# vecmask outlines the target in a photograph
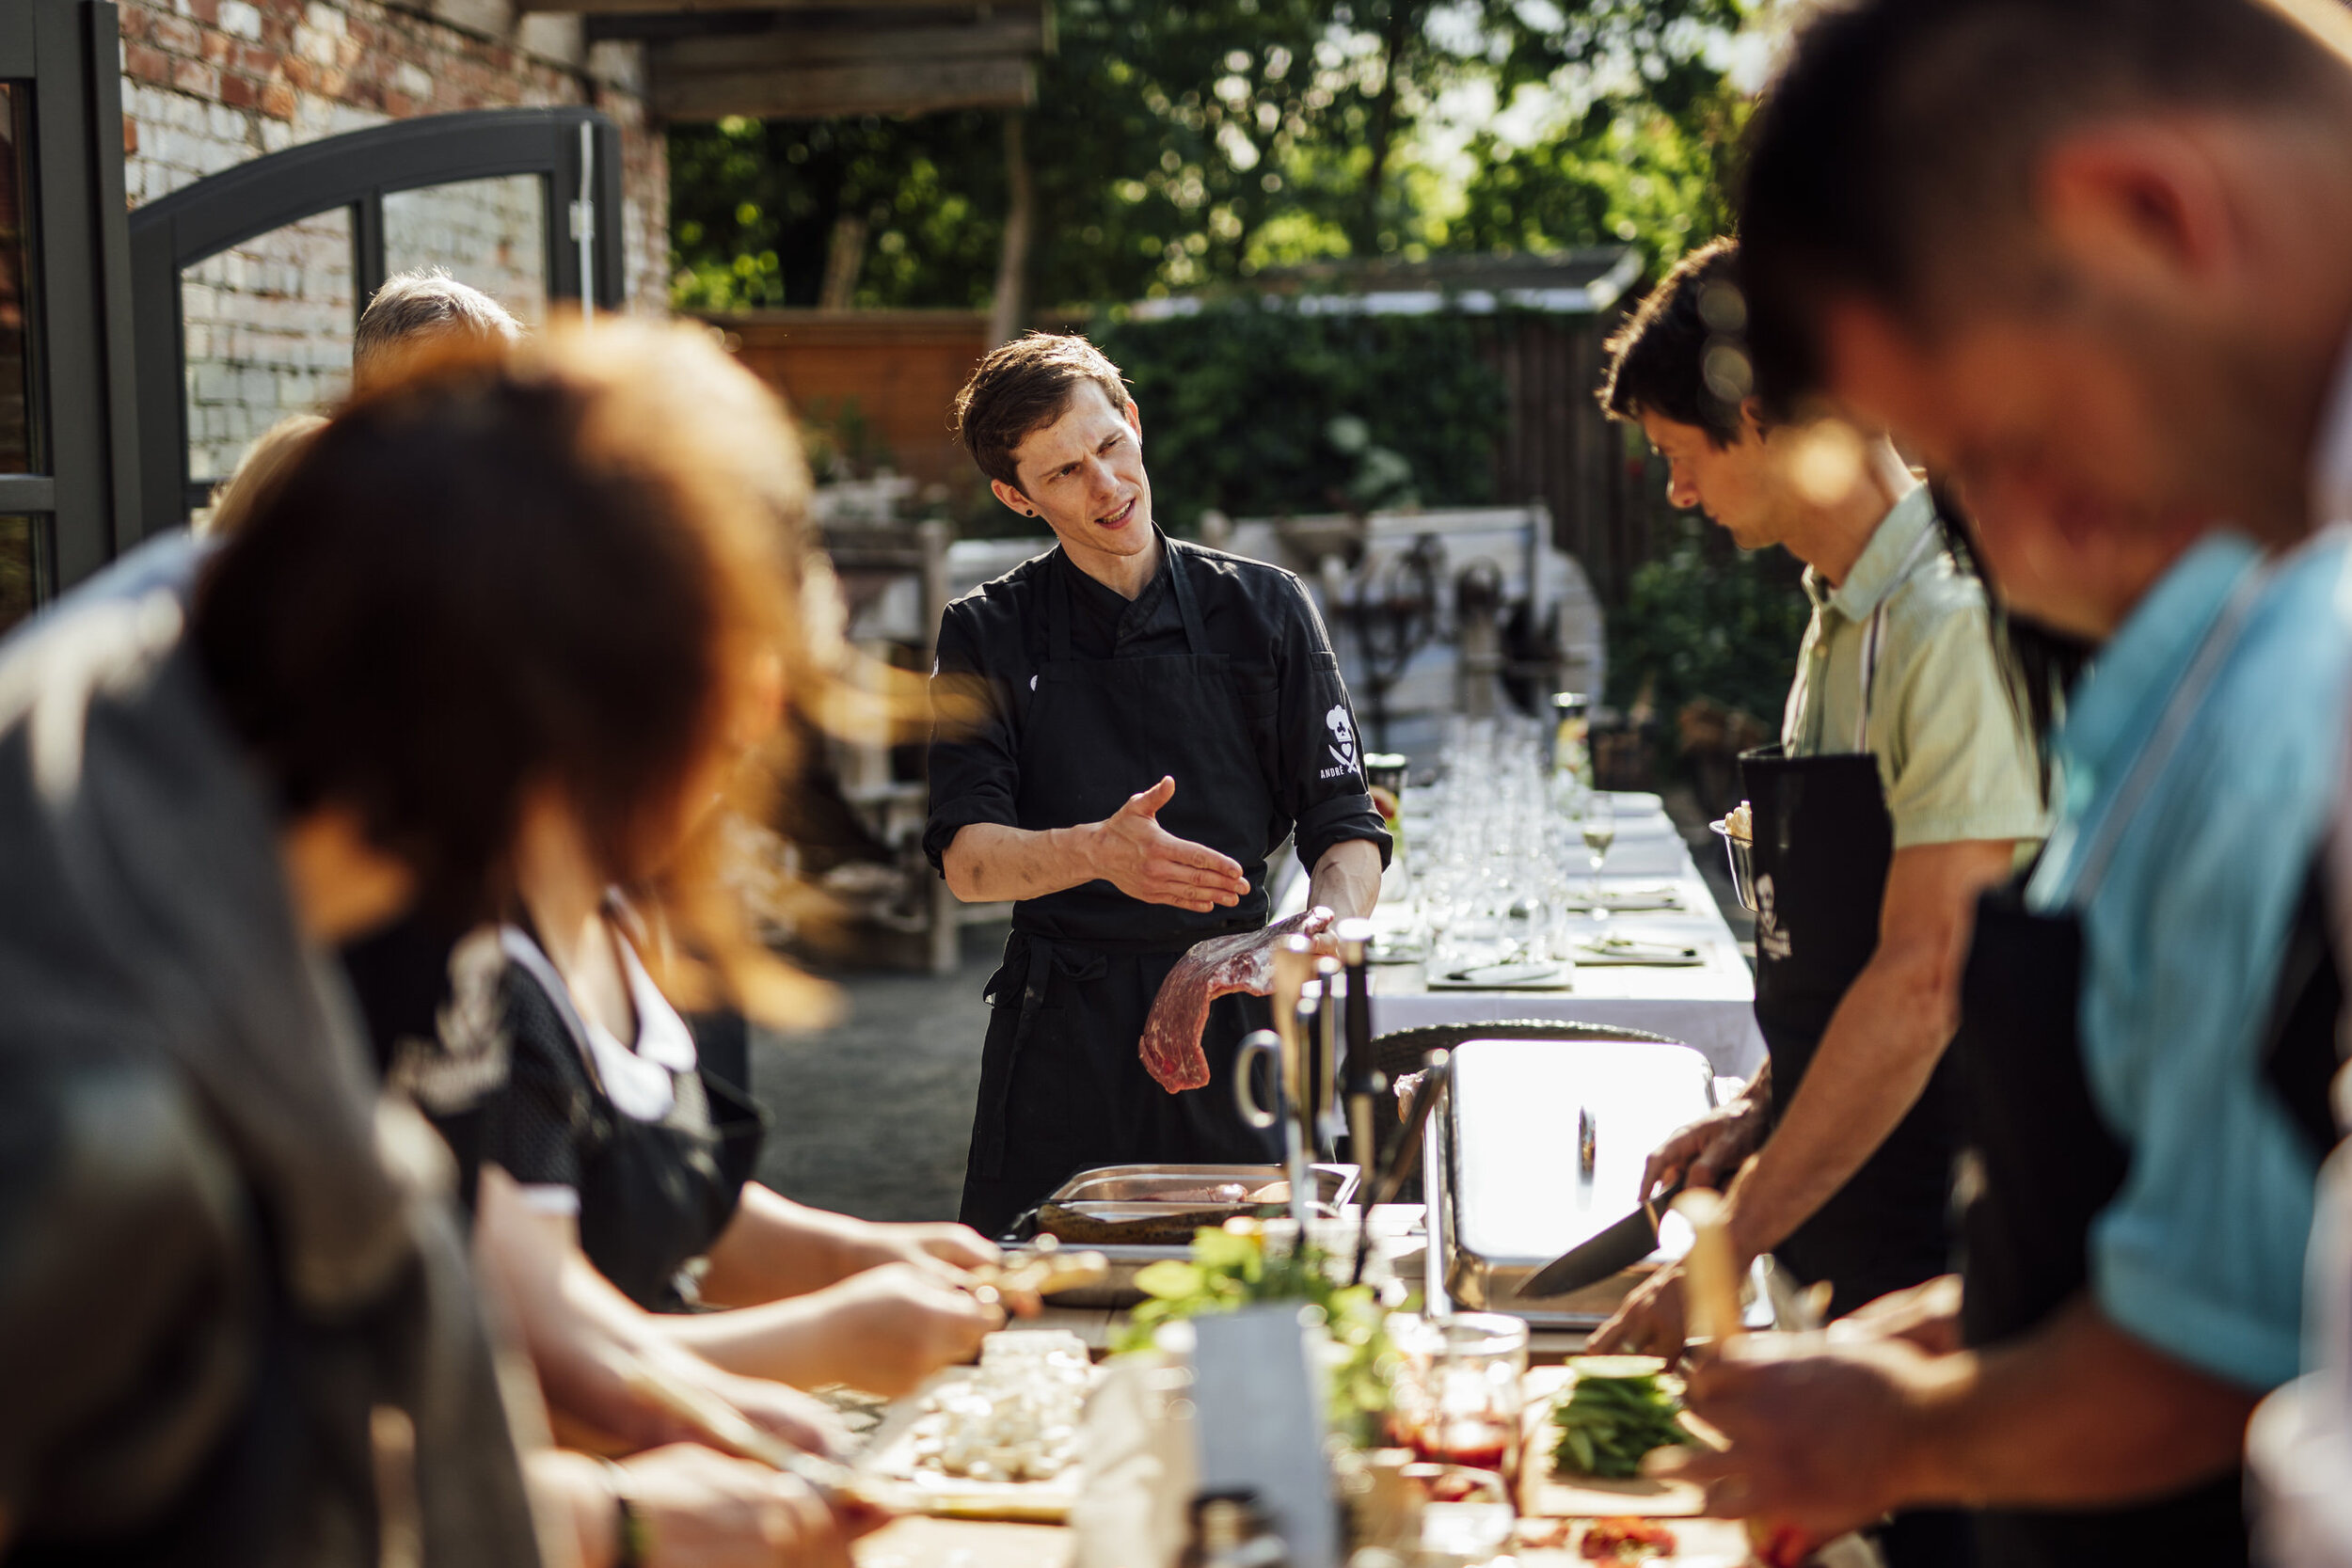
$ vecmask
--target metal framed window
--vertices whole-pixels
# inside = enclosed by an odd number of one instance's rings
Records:
[[[129,217],[129,259],[136,361],[139,492],[144,499],[141,536],[177,527],[200,506],[264,413],[318,402],[348,368],[349,326],[392,270],[411,263],[427,239],[450,240],[462,228],[447,218],[447,192],[470,188],[473,208],[537,228],[536,277],[519,257],[504,256],[505,275],[547,303],[587,298],[606,309],[623,302],[620,144],[617,127],[593,109],[564,107],[486,110],[402,121],[295,147],[229,169],[144,206]],[[273,293],[272,319],[262,325],[214,308],[221,289]],[[279,341],[275,358],[250,351],[250,341],[272,331]],[[214,352],[215,332],[238,338],[232,356]],[[275,249],[258,259],[239,251],[268,237]],[[515,248],[493,233],[481,242],[494,251]]]
[[[14,0],[0,7],[0,630],[107,561],[136,535],[137,475],[133,448],[127,235],[124,217],[118,14],[109,0]]]

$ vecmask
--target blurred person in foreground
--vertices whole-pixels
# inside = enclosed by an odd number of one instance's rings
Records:
[[[558,1455],[532,1468],[556,1531],[534,1543],[516,1448],[444,1204],[447,1158],[397,1101],[379,1100],[329,949],[419,906],[489,911],[503,901],[527,793],[548,778],[613,778],[648,727],[711,724],[730,705],[752,648],[792,611],[791,566],[771,510],[680,417],[722,357],[699,337],[618,327],[523,361],[463,357],[392,379],[322,430],[246,530],[206,562],[192,592],[94,594],[64,603],[0,659],[0,867],[17,897],[0,914],[0,1075],[7,1076],[0,1374],[11,1393],[0,1437],[0,1526],[15,1561],[110,1552],[149,1560],[374,1561],[378,1530],[411,1534],[425,1562],[621,1561],[653,1534],[654,1561],[843,1561],[842,1527],[814,1493],[779,1475],[692,1447],[658,1448],[617,1469]],[[677,1377],[700,1364],[609,1319],[606,1338],[533,1353],[605,1426],[653,1444],[679,1435],[628,1393],[620,1361],[665,1357]],[[668,610],[668,682],[612,682],[604,653],[610,621],[652,601]],[[652,758],[611,804],[679,800],[698,785]],[[539,1269],[508,1286],[578,1295],[581,1281]]]
[[[593,827],[564,784],[536,787],[525,809],[511,900],[471,942],[442,911],[421,911],[342,953],[389,1081],[419,1102],[459,1156],[461,1190],[470,1204],[485,1164],[512,1177],[482,1209],[480,1245],[488,1254],[510,1249],[514,1225],[553,1227],[556,1246],[523,1245],[522,1259],[583,1255],[639,1307],[675,1312],[689,1303],[768,1307],[753,1316],[682,1317],[644,1325],[758,1377],[808,1386],[840,1381],[896,1396],[944,1364],[968,1358],[1002,1316],[955,1287],[966,1268],[996,1260],[996,1248],[960,1225],[880,1225],[796,1205],[752,1180],[768,1118],[747,1096],[742,1016],[694,976],[686,981],[710,1009],[683,1018],[654,981],[640,949],[675,950],[679,937],[658,907],[632,908],[682,854],[711,859],[727,819],[769,803],[700,789],[690,808],[651,815],[628,845]],[[496,352],[521,342],[521,327],[490,297],[437,270],[396,276],[369,303],[354,341],[354,376],[363,393],[417,360],[463,345]],[[723,449],[738,478],[755,488],[797,554],[807,483],[795,434],[770,394],[730,360],[711,355],[690,368],[705,450]],[[797,605],[789,633],[795,679],[765,678],[759,700],[711,732],[642,733],[641,752],[669,752],[677,771],[726,782],[747,768],[770,779],[778,711],[789,698],[809,708],[819,682]],[[641,682],[658,679],[666,627],[639,614],[612,624],[609,657]],[[260,442],[217,511],[229,527],[278,482]],[[769,1009],[795,1024],[824,1011],[812,985]]]
[[[524,341],[523,325],[492,296],[450,276],[443,268],[432,267],[394,274],[371,296],[355,328],[352,346],[352,386],[358,393],[393,375],[404,363],[422,352],[470,345],[506,350]],[[318,414],[297,412],[278,420],[250,443],[228,480],[216,489],[193,531],[199,537],[225,537],[241,530],[327,420]]]
[[[1990,581],[2011,612],[2102,648],[2056,740],[2065,797],[2045,854],[2019,891],[1980,905],[1956,1044],[1972,1160],[1963,1277],[1879,1304],[1829,1342],[1754,1336],[1696,1369],[1692,1402],[1731,1442],[1687,1464],[1722,1510],[1791,1519],[1824,1533],[1908,1502],[1974,1503],[1986,1563],[2245,1560],[2238,1452],[2254,1401],[2295,1373],[2315,1166],[2335,1134],[2325,1102],[2339,998],[2313,866],[2341,775],[2352,650],[2344,504],[2352,493],[2352,402],[2344,396],[2352,306],[2352,17],[2333,6],[2234,0],[1871,0],[1829,9],[1806,25],[1757,116],[1740,199],[1750,342],[1765,396],[1784,409],[1819,394],[1888,427],[1963,487]]]

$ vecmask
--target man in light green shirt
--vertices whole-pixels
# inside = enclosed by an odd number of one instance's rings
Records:
[[[1717,341],[1740,315],[1735,248],[1719,243],[1677,266],[1616,341],[1604,404],[1615,417],[1638,422],[1672,467],[1671,499],[1704,510],[1745,549],[1782,545],[1803,560],[1813,613],[1784,718],[1782,756],[1742,759],[1757,822],[1758,878],[1758,1017],[1773,1058],[1745,1094],[1656,1151],[1645,1182],[1730,1187],[1731,1235],[1743,1261],[1770,1250],[1803,1278],[1829,1281],[1838,1311],[1947,1272],[1946,1209],[1953,1136],[1937,1069],[1957,1022],[1958,985],[1979,892],[2002,880],[2045,829],[2041,772],[1993,646],[1983,587],[1947,555],[1931,497],[1886,441],[1839,430],[1765,426],[1756,404],[1720,396],[1735,381]],[[1658,1273],[1595,1338],[1593,1347],[1676,1354],[1685,1337],[1679,1270]],[[1936,1560],[1896,1548],[1896,1560]]]
[[[2046,820],[2034,761],[2000,667],[1992,655],[1984,586],[1945,551],[1929,488],[1915,483],[1884,515],[1843,579],[1834,584],[1812,565],[1802,579],[1813,611],[1784,714],[1781,742],[1791,756],[1867,750],[1877,759],[1898,848],[1967,841],[2040,839]],[[1863,725],[1865,660],[1873,616],[1880,617],[1880,639],[1867,727]]]

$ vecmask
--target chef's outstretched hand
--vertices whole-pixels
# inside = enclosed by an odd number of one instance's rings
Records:
[[[1156,815],[1174,797],[1174,778],[1166,776],[1154,785],[1132,797],[1118,812],[1096,826],[1089,858],[1094,873],[1138,900],[1206,913],[1217,907],[1233,907],[1250,889],[1238,863],[1213,848],[1174,836],[1157,824]]]
[[[1204,941],[1190,949],[1168,974],[1155,998],[1139,1044],[1139,1056],[1154,1079],[1169,1093],[1204,1087],[1211,1080],[1201,1042],[1210,1005],[1220,996],[1236,993],[1267,994],[1273,988],[1273,952],[1278,942],[1290,935],[1303,935],[1314,942],[1318,951],[1336,955],[1332,911],[1318,906],[1257,931]]]

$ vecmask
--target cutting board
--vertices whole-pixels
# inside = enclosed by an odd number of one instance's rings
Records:
[[[858,1568],[1068,1568],[1075,1556],[1077,1533],[1059,1527],[908,1517],[896,1521],[854,1544],[852,1555]]]
[[[1551,1456],[1558,1438],[1549,1416],[1552,1402],[1572,1379],[1567,1367],[1532,1368],[1525,1376],[1525,1436],[1520,1479],[1520,1513],[1529,1517],[1558,1518],[1620,1517],[1683,1518],[1697,1516],[1704,1507],[1704,1493],[1695,1483],[1643,1478],[1622,1481],[1554,1474]]]
[[[1065,1522],[1084,1487],[1081,1466],[1073,1466],[1050,1481],[1015,1482],[976,1481],[920,1468],[913,1463],[914,1425],[924,1416],[930,1397],[947,1384],[968,1380],[977,1374],[974,1367],[950,1367],[935,1374],[914,1394],[894,1403],[870,1439],[858,1468],[868,1473],[913,1485],[923,1496],[929,1514],[959,1521],[1009,1521],[1053,1524]]]

